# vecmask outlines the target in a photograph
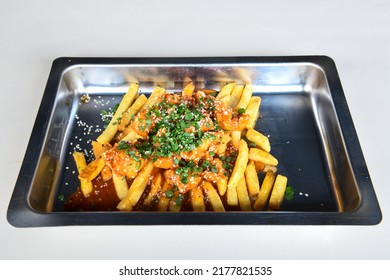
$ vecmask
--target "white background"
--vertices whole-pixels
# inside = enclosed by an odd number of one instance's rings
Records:
[[[386,215],[389,211],[389,154],[390,135],[389,131],[390,47],[390,1],[244,1],[124,1],[80,1],[12,1],[0,0],[0,90],[1,94],[0,171],[0,259],[258,259],[390,259],[390,225]],[[335,60],[354,122],[384,217],[378,226],[142,226],[128,226],[25,228],[14,228],[6,221],[6,212],[40,103],[53,59],[63,56],[108,56],[131,57],[144,56],[255,56],[278,55],[312,55],[326,54]]]

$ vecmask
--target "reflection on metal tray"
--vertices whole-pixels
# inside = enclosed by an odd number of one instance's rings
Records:
[[[65,225],[219,224],[378,224],[382,217],[334,63],[330,58],[323,56],[301,57],[168,58],[60,58],[54,61],[47,85],[28,147],[8,210],[8,219],[11,224],[19,227]],[[181,91],[184,80],[193,80],[197,88],[219,89],[232,79],[238,83],[251,83],[254,88],[254,94],[262,97],[261,111],[262,117],[255,128],[270,136],[272,152],[279,160],[279,171],[289,177],[289,184],[295,188],[294,199],[283,202],[279,212],[257,212],[195,213],[191,212],[173,213],[141,212],[63,212],[63,198],[70,195],[79,186],[71,153],[76,149],[89,153],[91,140],[96,138],[103,124],[98,116],[101,110],[114,106],[122,97],[130,82],[138,82],[142,93],[149,94],[155,85],[163,85],[170,91]],[[88,95],[92,100],[87,103],[79,102],[82,95]]]

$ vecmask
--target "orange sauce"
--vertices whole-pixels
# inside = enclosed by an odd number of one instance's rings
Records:
[[[64,207],[64,211],[117,211],[116,207],[120,200],[117,195],[112,180],[104,181],[100,175],[92,181],[93,186],[93,190],[89,196],[85,198],[79,187],[65,202]]]

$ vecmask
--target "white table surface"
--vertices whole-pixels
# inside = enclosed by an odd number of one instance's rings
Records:
[[[0,259],[257,259],[390,259],[390,226],[387,216],[390,200],[389,176],[390,156],[389,109],[390,97],[390,1],[314,1],[310,0],[288,1],[124,1],[79,1],[15,1],[0,0],[0,79],[2,104],[1,108],[0,179]],[[328,55],[335,60],[348,103],[383,214],[383,221],[377,226],[82,226],[40,228],[14,228],[7,222],[6,213],[47,80],[52,61],[60,56],[118,56],[122,57],[175,56],[256,56],[279,55],[317,55]]]

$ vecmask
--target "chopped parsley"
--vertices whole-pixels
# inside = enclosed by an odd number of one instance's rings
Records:
[[[293,199],[294,195],[295,192],[293,187],[291,186],[287,186],[286,188],[285,195],[285,199],[288,201]]]
[[[125,141],[120,141],[117,147],[118,150],[125,150],[130,148],[131,147],[130,144]]]
[[[244,109],[246,108],[239,108],[237,112],[240,114],[244,114],[246,110]]]
[[[166,198],[170,199],[174,197],[174,192],[171,190],[167,190],[165,193]]]

